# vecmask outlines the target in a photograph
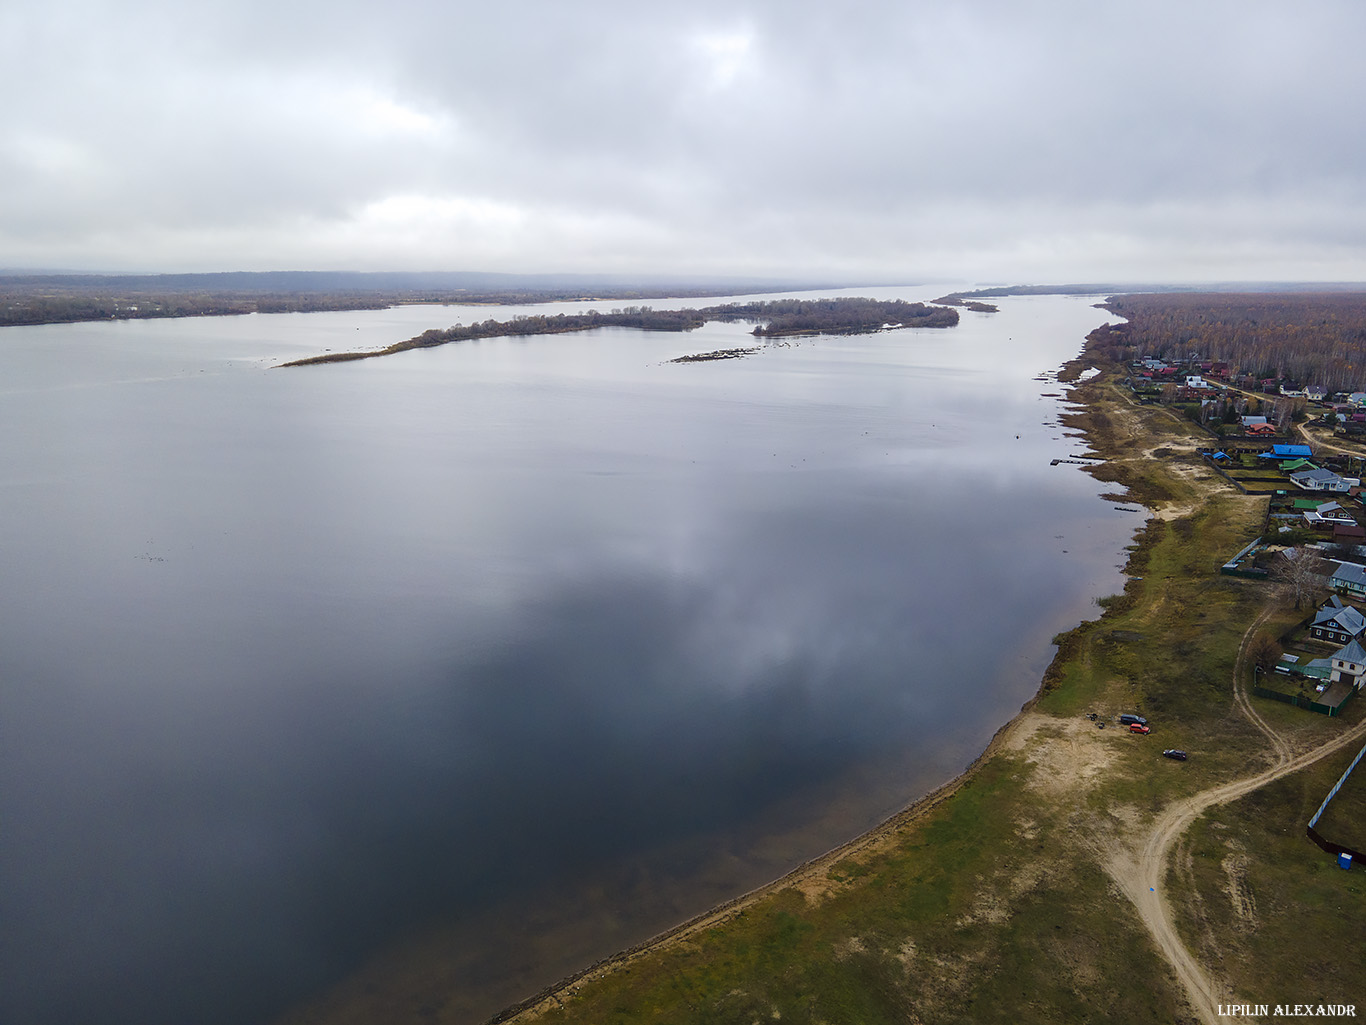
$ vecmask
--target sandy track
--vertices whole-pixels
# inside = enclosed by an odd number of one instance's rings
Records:
[[[1360,447],[1353,448],[1343,447],[1310,432],[1304,424],[1297,424],[1296,429],[1303,438],[1306,444],[1337,454],[1352,456],[1360,456],[1364,453]]]
[[[1187,950],[1176,931],[1171,904],[1165,892],[1168,858],[1173,844],[1197,817],[1213,806],[1233,801],[1275,780],[1312,765],[1323,758],[1366,737],[1366,721],[1313,750],[1295,756],[1289,744],[1264,721],[1251,704],[1243,684],[1250,641],[1269,613],[1263,613],[1248,629],[1241,644],[1234,672],[1234,691],[1236,704],[1270,740],[1275,764],[1262,772],[1216,787],[1170,805],[1157,818],[1136,854],[1124,853],[1108,859],[1104,867],[1137,910],[1157,946],[1171,964],[1186,991],[1192,1007],[1207,1025],[1218,1025],[1217,1004],[1230,1001],[1226,986],[1214,979]]]
[[[1268,739],[1272,746],[1275,766],[1284,765],[1291,760],[1293,753],[1290,744],[1266,722],[1252,704],[1246,688],[1241,682],[1246,680],[1251,644],[1258,631],[1275,610],[1269,605],[1249,627],[1242,638],[1235,662],[1233,681],[1233,690],[1235,703],[1243,713]]]

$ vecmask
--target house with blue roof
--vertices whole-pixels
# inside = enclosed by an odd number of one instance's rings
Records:
[[[1273,444],[1270,452],[1261,453],[1261,458],[1280,460],[1290,460],[1310,457],[1312,453],[1310,446],[1294,444]]]

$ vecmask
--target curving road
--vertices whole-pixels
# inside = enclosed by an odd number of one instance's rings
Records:
[[[1249,700],[1244,683],[1250,640],[1269,614],[1269,610],[1257,618],[1244,635],[1234,667],[1234,696],[1239,708],[1269,738],[1274,764],[1261,772],[1199,793],[1169,806],[1158,816],[1136,857],[1117,855],[1104,867],[1135,906],[1159,949],[1172,965],[1198,1015],[1206,1025],[1220,1025],[1217,1004],[1231,1002],[1224,986],[1213,979],[1188,951],[1176,931],[1171,906],[1165,892],[1168,857],[1173,844],[1196,818],[1213,806],[1233,801],[1275,780],[1302,769],[1366,736],[1366,721],[1313,750],[1296,756],[1289,744],[1262,719]]]

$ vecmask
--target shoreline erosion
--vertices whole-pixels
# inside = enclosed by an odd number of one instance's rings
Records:
[[[997,729],[980,753],[962,770],[871,829],[808,860],[776,878],[565,977],[486,1020],[485,1025],[534,1021],[550,1010],[565,1007],[563,997],[572,997],[583,984],[625,968],[642,956],[666,950],[710,928],[732,920],[763,899],[789,889],[803,890],[803,885],[851,856],[870,853],[889,845],[901,833],[920,823],[972,781],[993,758],[1010,747],[1016,734],[1024,730],[1030,713],[1056,684],[1062,666],[1075,654],[1070,640],[1120,610],[1119,603],[1105,606],[1095,620],[1083,619],[1056,637],[1057,650],[1045,669],[1036,690],[1015,715]],[[1077,390],[1098,375],[1082,375],[1096,366],[1089,337],[1079,353],[1060,367],[1054,380],[1073,389],[1064,400],[1077,408],[1060,414],[1060,421],[1087,442],[1086,471],[1099,480],[1127,491],[1130,482],[1121,469],[1102,476],[1106,455],[1096,453],[1094,425],[1088,420],[1096,411],[1091,404],[1075,397]],[[1150,501],[1133,494],[1107,493],[1096,497],[1102,501],[1121,501],[1147,507],[1149,515],[1134,532],[1122,572],[1126,590],[1147,557],[1149,529],[1158,516]]]

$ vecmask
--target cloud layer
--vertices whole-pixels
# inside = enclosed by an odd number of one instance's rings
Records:
[[[1366,34],[1366,8],[1336,0],[1302,4],[1149,2],[1137,5],[867,2],[841,7],[805,2],[507,2],[493,9],[466,4],[168,3],[27,2],[0,11],[0,85],[11,99],[0,112],[0,264],[118,269],[479,269],[1041,278],[1366,278],[1363,138],[1354,104],[1366,85],[1354,43]]]

